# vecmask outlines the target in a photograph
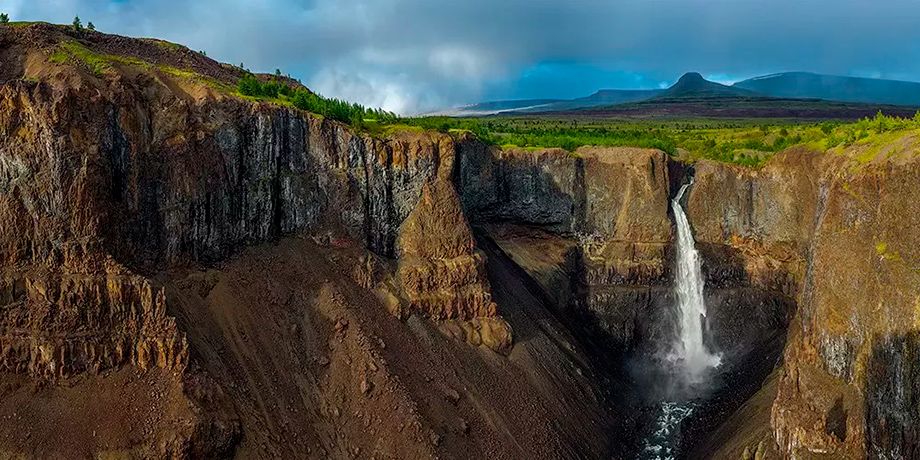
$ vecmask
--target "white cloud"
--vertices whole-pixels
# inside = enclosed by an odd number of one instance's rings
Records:
[[[308,85],[322,95],[340,98],[360,103],[367,106],[380,107],[386,110],[408,115],[416,113],[420,107],[438,106],[444,102],[420,99],[424,95],[410,83],[402,79],[395,79],[389,75],[369,74],[358,71],[345,71],[333,68],[325,68],[320,71],[310,80]]]
[[[477,50],[461,46],[439,46],[432,49],[429,56],[429,64],[434,71],[440,75],[451,78],[459,78],[469,80],[479,80],[486,76],[489,72],[490,65],[485,59],[481,50]]]

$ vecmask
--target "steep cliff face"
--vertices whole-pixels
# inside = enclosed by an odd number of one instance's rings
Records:
[[[342,125],[283,108],[228,99],[187,100],[162,85],[156,98],[132,90],[92,97],[72,87],[57,89],[45,83],[18,82],[4,87],[2,127],[6,136],[4,165],[4,211],[20,231],[3,234],[3,258],[10,263],[40,263],[59,259],[66,268],[79,268],[89,256],[104,251],[129,266],[140,267],[190,260],[219,260],[241,246],[267,240],[296,231],[311,230],[328,239],[347,237],[366,243],[371,250],[392,256],[398,229],[418,201],[423,184],[434,178],[442,156],[453,156],[451,139],[417,135],[383,141],[354,135]],[[60,241],[59,246],[31,246],[36,241]]]
[[[546,238],[539,237],[530,244],[519,244],[535,233],[493,229],[492,233],[504,250],[544,285],[560,312],[577,317],[584,316],[597,325],[619,345],[628,349],[653,321],[644,321],[643,316],[665,311],[654,303],[667,296],[668,253],[672,229],[668,214],[670,182],[666,155],[662,151],[622,148],[582,148],[574,153],[553,149],[535,151],[490,149],[478,144],[463,144],[458,182],[466,210],[475,224],[510,223],[542,229]],[[559,243],[542,244],[560,238]]]
[[[913,362],[916,311],[920,294],[916,252],[918,197],[915,186],[918,173],[913,133],[883,146],[875,157],[867,160],[863,146],[825,153],[794,150],[779,155],[758,172],[711,163],[697,164],[697,181],[689,200],[689,212],[699,241],[709,246],[707,257],[718,261],[717,246],[736,260],[737,279],[746,279],[750,285],[777,290],[796,300],[798,307],[784,352],[784,373],[780,378],[772,415],[773,434],[781,452],[794,457],[825,456],[835,458],[910,458],[916,454],[917,441],[913,427],[918,419],[911,402],[916,398]]]
[[[918,306],[920,302],[920,253],[917,249],[919,198],[916,186],[920,169],[914,153],[892,151],[864,165],[852,160],[840,165],[822,185],[809,263],[802,287],[800,310],[786,355],[789,370],[781,382],[772,418],[778,441],[787,453],[826,451],[833,455],[867,456],[871,458],[909,458],[917,455],[917,396],[915,358]]]

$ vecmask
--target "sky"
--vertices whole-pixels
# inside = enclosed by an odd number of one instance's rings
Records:
[[[132,36],[161,38],[207,52],[208,56],[225,62],[242,63],[254,71],[273,72],[277,67],[325,96],[342,98],[408,115],[489,100],[581,97],[603,88],[657,88],[667,86],[688,71],[696,71],[713,80],[729,83],[749,77],[784,71],[802,71],[920,81],[920,0],[355,0],[0,0],[0,12],[7,12],[12,19],[70,23],[75,15],[94,23],[99,31]]]

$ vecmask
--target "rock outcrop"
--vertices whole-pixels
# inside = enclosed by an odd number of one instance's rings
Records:
[[[37,274],[5,277],[0,285],[0,305],[3,309],[2,328],[5,334],[0,351],[0,361],[4,370],[42,376],[60,377],[132,365],[144,369],[156,367],[180,371],[187,365],[188,351],[184,335],[177,330],[174,320],[167,315],[165,294],[162,289],[153,287],[150,281],[139,276],[114,274],[92,275],[69,273],[65,275]]]
[[[507,222],[543,229],[573,242],[556,252],[556,260],[541,267],[531,267],[533,276],[545,281],[544,287],[561,313],[595,323],[620,346],[627,349],[635,344],[637,335],[652,333],[641,329],[650,322],[641,318],[665,309],[656,307],[656,303],[667,295],[668,257],[672,229],[668,214],[670,183],[667,155],[662,151],[626,148],[582,148],[573,154],[560,149],[531,151],[490,149],[476,143],[463,143],[461,147],[459,186],[466,211],[475,225]],[[525,253],[540,246],[518,246],[516,251],[510,250],[506,239],[501,246],[520,264],[527,266],[526,259],[536,260],[539,256],[530,257]],[[513,231],[515,240],[527,236]]]
[[[762,170],[752,171],[711,163],[696,165],[697,182],[689,197],[689,212],[698,240],[705,245],[709,260],[718,260],[717,248],[737,262],[731,265],[737,273],[710,274],[710,279],[744,280],[747,285],[781,292],[798,304],[784,352],[784,366],[772,412],[773,435],[781,453],[794,458],[821,454],[836,458],[910,458],[916,454],[917,442],[913,429],[918,419],[910,401],[917,397],[912,364],[920,281],[917,265],[917,218],[920,207],[916,187],[920,166],[911,150],[898,147],[912,144],[913,134],[907,134],[867,161],[860,147],[823,153],[795,149],[775,156]]]
[[[919,394],[916,384],[915,356],[918,310],[920,303],[920,255],[916,242],[920,236],[920,197],[916,185],[920,175],[920,164],[913,153],[891,153],[864,164],[852,159],[830,168],[816,195],[817,209],[810,253],[800,295],[799,310],[786,351],[787,372],[781,381],[772,419],[777,441],[788,455],[823,451],[839,456],[879,458],[911,458],[918,454],[916,399]]]

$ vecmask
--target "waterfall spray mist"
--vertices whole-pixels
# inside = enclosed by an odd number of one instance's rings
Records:
[[[701,260],[696,248],[687,217],[680,202],[687,189],[693,182],[691,177],[690,183],[683,185],[671,203],[677,227],[677,246],[675,289],[677,304],[678,328],[677,337],[668,360],[675,364],[688,383],[695,384],[701,382],[707,370],[720,364],[720,356],[710,353],[703,341],[703,319],[706,315],[706,308],[703,294],[704,282],[701,269]]]

